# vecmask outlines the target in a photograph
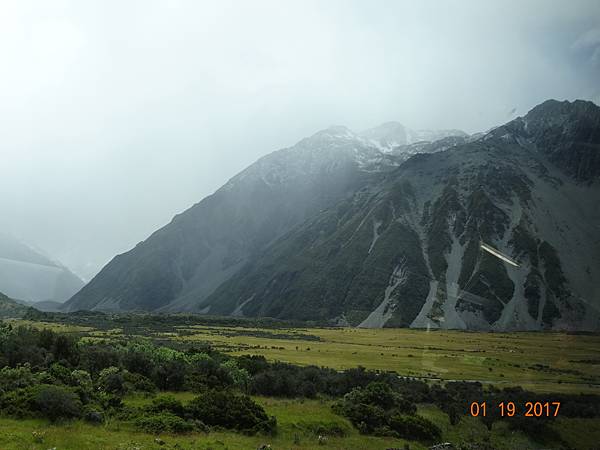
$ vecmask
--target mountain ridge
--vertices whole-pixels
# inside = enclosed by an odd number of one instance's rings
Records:
[[[19,318],[23,316],[30,308],[15,301],[4,294],[0,291],[0,318],[4,319],[7,318]]]
[[[44,301],[55,301],[64,302],[77,292],[84,284],[82,280],[70,271],[67,267],[9,235],[0,233],[0,289],[12,298],[31,302]]]
[[[137,271],[132,261],[116,270],[113,261],[93,281],[68,302],[68,309],[121,306],[131,291],[145,302],[137,306],[157,311],[192,311],[211,314],[264,316],[310,320],[328,319],[332,323],[362,326],[404,326],[485,329],[595,328],[599,293],[591,281],[600,264],[593,252],[600,249],[596,241],[586,247],[581,243],[590,239],[596,217],[585,213],[598,197],[596,168],[585,166],[597,158],[598,134],[598,107],[552,101],[543,103],[525,115],[475,138],[455,134],[427,144],[374,145],[374,132],[361,135],[339,126],[323,130],[291,147],[263,157],[201,202],[214,203],[218,208],[196,205],[173,220],[196,230],[191,234],[206,239],[219,228],[224,233],[209,240],[209,256],[197,264],[195,275],[204,279],[204,290],[180,288],[179,294],[163,290],[166,284],[159,282],[153,294],[164,300],[159,304],[150,303],[144,291],[165,273],[151,270],[151,280],[131,283],[126,271]],[[479,251],[479,243],[484,241],[508,254],[516,253],[524,261],[522,270],[515,271]],[[146,254],[137,262],[177,260],[153,247],[154,254]],[[219,274],[209,286],[203,265],[208,257]],[[236,241],[238,252],[223,252],[215,259],[214,246],[231,244]],[[567,209],[581,224],[575,224],[552,205]],[[123,283],[130,291],[107,290],[109,284]],[[164,234],[172,235],[166,227],[150,236],[147,243]],[[254,207],[229,216],[241,205],[231,199]],[[175,245],[170,248],[182,259],[182,250]],[[576,160],[561,167],[564,158]],[[227,216],[219,226],[219,214]],[[202,249],[197,249],[188,256],[198,255]]]
[[[529,273],[512,273],[490,258],[480,258],[484,267],[476,273],[477,283],[468,287],[469,278],[474,276],[474,263],[461,264],[472,267],[461,267],[460,262],[472,258],[482,237],[493,242],[505,252],[518,251],[525,255],[523,240],[529,242],[532,238],[526,228],[533,219],[517,213],[533,201],[532,189],[538,177],[551,187],[555,183],[569,184],[570,189],[580,189],[577,183],[573,183],[557,168],[551,166],[530,148],[523,147],[511,136],[509,140],[502,129],[496,129],[479,141],[447,152],[413,157],[395,171],[409,173],[414,179],[401,181],[407,183],[404,187],[391,189],[387,194],[386,201],[397,193],[405,197],[404,201],[395,206],[396,212],[403,208],[406,214],[390,232],[389,248],[394,247],[393,241],[399,239],[407,241],[395,259],[402,258],[411,242],[421,242],[427,249],[412,248],[412,261],[406,266],[384,262],[380,263],[386,276],[379,280],[373,302],[363,314],[361,320],[349,320],[349,324],[364,325],[368,319],[373,323],[384,324],[393,317],[388,314],[387,320],[376,320],[368,311],[375,312],[381,305],[386,313],[384,302],[389,301],[386,286],[393,286],[399,278],[405,278],[404,283],[405,288],[417,293],[421,300],[419,304],[401,304],[403,314],[412,307],[412,314],[396,323],[405,326],[465,328],[488,329],[533,329],[552,326],[558,311],[551,312],[553,301],[568,301],[561,297],[563,288],[560,282],[553,286],[556,292],[548,302],[545,316],[527,317],[541,307],[533,301],[519,302],[513,298],[517,295],[525,299],[525,292],[515,293],[515,286],[525,289],[525,283],[531,298],[541,294],[535,290],[535,283],[549,283],[537,268]],[[374,260],[362,272],[352,265],[346,265],[340,274],[334,268],[326,269],[329,262],[325,257],[325,265],[305,275],[304,284],[316,279],[317,286],[326,286],[331,278],[351,274],[353,270],[358,271],[354,278],[362,277],[357,285],[358,294],[342,297],[324,287],[311,291],[285,280],[301,276],[308,269],[300,264],[300,271],[290,268],[282,273],[276,272],[285,259],[302,249],[297,248],[284,253],[282,261],[264,262],[266,277],[264,290],[255,292],[250,286],[260,286],[261,277],[256,268],[250,269],[247,282],[234,280],[220,287],[208,302],[216,308],[215,314],[227,314],[227,301],[238,298],[238,305],[242,298],[241,293],[251,293],[254,297],[241,309],[251,315],[263,315],[298,318],[289,308],[302,303],[301,297],[325,299],[333,295],[332,310],[322,311],[300,318],[312,321],[321,315],[330,317],[338,312],[334,309],[349,302],[351,306],[361,296],[369,297],[370,293],[365,294],[364,287],[378,276],[373,273]],[[364,231],[365,237],[360,244],[369,256],[376,240],[380,243],[384,240],[380,228],[389,218],[384,218],[391,211],[383,212],[372,220],[373,230],[361,228],[370,213],[378,208],[386,209],[384,201],[368,208],[360,205],[359,210],[367,211],[367,215],[353,219],[358,226],[351,235]],[[432,183],[438,186],[436,192],[428,192],[429,197],[437,200],[426,207],[426,200],[417,201],[418,191],[430,189],[432,181],[425,171],[434,165],[433,159],[439,161],[458,159],[458,163],[446,164],[442,173],[450,174],[440,183]],[[574,318],[568,318],[554,325],[567,328],[574,322],[581,323],[585,328],[597,326],[597,322],[584,323],[586,314],[598,321],[597,307]],[[347,243],[338,241],[327,248],[328,242],[313,242],[310,248],[326,247],[328,252],[343,251]],[[547,260],[555,257],[554,246],[544,240],[541,244]],[[498,277],[498,286],[495,290],[485,286],[480,277]],[[318,311],[324,305],[317,300],[310,308],[303,308],[304,312]],[[362,262],[362,257],[348,252],[338,261],[346,261],[356,258]],[[425,226],[418,225],[429,213],[436,218]],[[483,159],[473,167],[462,167],[477,156]],[[282,290],[273,295],[268,294],[282,279],[283,285]],[[577,199],[587,196],[573,195],[561,207],[567,207],[567,203],[577,203]],[[343,284],[352,283],[352,278],[334,286],[334,290],[343,291]],[[277,305],[279,300],[287,298],[286,305],[267,307],[270,301]],[[312,263],[319,260],[322,255],[312,254],[306,257]],[[598,298],[600,292],[591,290],[588,285],[587,292],[592,298]],[[600,254],[600,249],[596,241],[593,252],[588,252],[591,259],[594,254]],[[472,305],[478,301],[486,300],[486,305],[480,305],[473,311]],[[563,269],[559,267],[552,277],[561,278]],[[461,318],[456,313],[457,303],[463,307]],[[589,198],[600,200],[597,188]],[[320,273],[333,270],[326,279],[320,278]],[[319,237],[320,232],[313,230],[305,234]],[[600,262],[596,259],[590,263],[597,270]],[[560,245],[560,238],[551,236],[555,245]],[[290,297],[289,291],[297,292],[299,298]],[[471,238],[463,237],[470,227]],[[540,213],[536,207],[531,210],[532,215]],[[574,301],[576,308],[587,306]],[[461,295],[459,291],[466,291],[465,286],[471,291]],[[503,182],[515,188],[507,190]],[[339,320],[348,321],[348,317],[339,316]],[[515,161],[506,161],[508,157],[516,157]],[[456,261],[456,253],[460,254],[460,261]],[[411,281],[409,272],[416,274]],[[436,319],[442,318],[445,323],[441,324]],[[499,296],[503,300],[489,300]],[[359,314],[354,309],[349,314]],[[395,174],[388,176],[402,179]],[[594,277],[588,276],[588,284]],[[396,294],[402,299],[402,291]],[[517,276],[529,279],[518,280]],[[450,230],[448,222],[453,221]],[[236,283],[242,285],[236,290]],[[270,250],[271,255],[278,250]],[[592,200],[586,209],[593,205]],[[261,262],[253,264],[260,267]],[[540,191],[538,195],[547,195]],[[441,235],[444,239],[435,239]],[[513,235],[506,235],[509,230]],[[585,250],[581,245],[579,251]]]

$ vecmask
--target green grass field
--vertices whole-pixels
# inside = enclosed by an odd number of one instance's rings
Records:
[[[404,448],[405,440],[360,435],[344,418],[333,414],[330,402],[325,400],[286,400],[257,397],[257,401],[263,405],[269,414],[278,417],[278,432],[276,436],[246,436],[231,432],[192,433],[187,435],[160,435],[159,439],[165,442],[162,446],[154,440],[158,437],[137,431],[130,425],[113,422],[95,426],[79,421],[60,424],[51,424],[44,420],[28,420],[0,419],[0,448],[4,450],[46,450],[52,448],[59,450],[151,450],[155,449],[218,450],[224,449],[247,450],[255,449],[263,444],[270,444],[274,450],[281,449],[308,450],[318,448],[337,450]],[[559,448],[544,442],[535,442],[521,433],[509,430],[505,423],[497,422],[490,433],[478,419],[466,417],[456,426],[450,426],[446,415],[433,406],[424,406],[419,409],[420,414],[432,420],[442,428],[444,440],[455,442],[472,439],[487,439],[497,450]],[[595,449],[596,443],[600,441],[600,427],[596,419],[560,419],[551,427],[577,450]],[[324,446],[318,444],[319,427],[333,427],[347,431],[344,437],[329,436]],[[140,406],[149,402],[150,398],[138,397],[128,397],[125,402],[131,405]],[[193,395],[189,393],[171,393],[180,400],[189,400]],[[409,442],[410,450],[420,450],[428,448],[416,442]],[[36,439],[33,432],[42,437]]]
[[[362,366],[370,369],[389,370],[410,376],[440,378],[444,380],[478,380],[500,385],[517,384],[532,390],[552,392],[600,392],[600,335],[571,335],[563,333],[477,333],[454,331],[432,331],[404,329],[359,329],[351,328],[301,329],[285,330],[278,339],[275,332],[268,338],[248,335],[256,329],[222,328],[198,326],[182,330],[191,334],[183,336],[173,333],[168,336],[173,339],[209,341],[218,349],[235,354],[260,354],[271,360],[278,360],[301,364],[312,364],[340,369]],[[319,341],[302,339],[306,335],[319,337]],[[290,340],[289,334],[298,336]]]
[[[97,450],[101,449],[136,450],[162,449],[166,448],[214,450],[221,449],[254,449],[263,444],[270,444],[273,449],[293,448],[299,450],[317,448],[319,427],[336,427],[345,430],[346,435],[342,437],[329,436],[323,448],[334,449],[378,449],[401,446],[407,441],[397,439],[363,436],[356,431],[347,420],[331,412],[331,402],[315,400],[285,400],[257,397],[257,401],[264,406],[268,413],[277,417],[278,423],[278,432],[276,436],[246,436],[231,432],[212,432],[208,434],[194,433],[187,435],[161,435],[160,439],[166,443],[160,446],[155,440],[157,437],[134,430],[133,426],[112,422],[97,427],[78,421],[55,425],[43,420],[26,420],[0,419],[0,448],[4,450],[44,450],[50,448],[77,450]],[[134,406],[142,406],[150,402],[150,397],[128,397],[124,403]],[[188,392],[169,393],[181,401],[189,400],[195,396]],[[411,449],[422,449],[427,448],[417,443],[411,442]],[[33,432],[44,437],[42,442],[36,442]]]
[[[400,329],[314,328],[261,329],[247,327],[186,326],[174,328],[169,332],[146,330],[138,335],[178,341],[208,342],[218,350],[236,355],[247,354],[263,355],[268,359],[304,365],[317,365],[341,370],[361,366],[370,369],[395,371],[402,375],[447,380],[475,380],[500,386],[517,385],[536,392],[600,393],[600,336],[562,333],[486,333]],[[19,321],[15,323],[47,327],[55,330],[82,333],[96,339],[110,339],[124,336],[122,329],[96,330],[90,327]]]
[[[396,329],[298,328],[266,328],[211,326],[189,326],[131,331],[55,323],[14,321],[14,325],[23,324],[77,334],[91,340],[111,340],[137,336],[186,343],[209,343],[218,350],[236,355],[247,354],[264,355],[267,359],[329,367],[340,370],[360,366],[371,369],[395,371],[402,375],[445,380],[477,380],[498,386],[515,385],[540,392],[600,393],[600,336],[559,333],[482,333]],[[255,449],[263,444],[270,444],[273,449],[374,449],[403,448],[405,440],[362,435],[344,418],[333,413],[330,399],[303,400],[254,397],[268,413],[278,418],[277,436],[249,436],[227,431],[160,436],[161,446],[155,436],[137,431],[132,424],[110,421],[96,427],[79,420],[54,425],[45,420],[0,418],[0,450],[7,450],[57,450],[205,449]],[[458,425],[451,426],[447,415],[433,405],[419,405],[419,413],[435,422],[443,431],[443,440],[452,442],[487,441],[497,450],[558,448],[565,442],[573,449],[597,449],[600,441],[600,423],[598,419],[558,419],[550,425],[555,434],[553,440],[536,442],[522,433],[509,429],[505,422],[495,422],[491,433],[478,418],[463,417]],[[344,430],[344,436],[329,435],[324,446],[319,445],[318,436],[325,429]],[[150,397],[130,396],[125,399],[126,404],[139,407],[151,401]],[[189,392],[171,393],[183,402],[195,396]],[[417,442],[409,442],[411,450],[428,448]]]

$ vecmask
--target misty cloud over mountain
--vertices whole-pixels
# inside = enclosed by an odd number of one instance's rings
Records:
[[[0,291],[12,298],[29,302],[42,302],[49,301],[61,303],[68,299],[80,289],[84,283],[66,267],[27,245],[8,235],[0,234]]]
[[[567,2],[527,1],[311,1],[146,1],[142,2],[61,0],[53,3],[31,0],[4,0],[0,17],[0,122],[2,175],[0,179],[0,230],[45,251],[88,282],[116,254],[127,251],[191,205],[210,194],[262,156],[337,123],[359,132],[395,119],[412,130],[457,128],[473,135],[522,115],[546,99],[600,101],[599,1],[575,0]]]

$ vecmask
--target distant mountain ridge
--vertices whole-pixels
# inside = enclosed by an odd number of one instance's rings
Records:
[[[85,284],[74,274],[67,268],[9,235],[0,233],[0,291],[4,292],[10,297],[32,303],[40,301],[65,302]]]
[[[19,303],[0,292],[0,319],[9,318],[19,318],[23,316],[29,309],[28,307]]]
[[[600,191],[597,166],[600,143],[600,109],[591,103],[547,101],[524,116],[473,138],[454,130],[428,134],[440,138],[432,142],[413,142],[410,132],[394,122],[357,134],[344,127],[331,127],[299,142],[293,147],[267,155],[229,181],[223,188],[182,214],[131,251],[117,257],[65,305],[66,309],[189,311],[222,315],[266,316],[369,327],[392,326],[510,330],[532,330],[546,328],[599,329],[600,290],[594,281],[600,274],[600,244],[598,237]],[[510,266],[480,248],[483,242],[520,261],[518,267]]]
[[[419,142],[432,142],[451,137],[467,138],[469,135],[461,130],[454,129],[448,130],[413,130],[408,128],[397,122],[388,122],[378,126],[364,131],[358,134],[382,150],[391,150],[398,147],[409,145]]]

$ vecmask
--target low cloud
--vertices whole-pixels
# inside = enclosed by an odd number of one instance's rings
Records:
[[[485,130],[527,110],[545,99],[599,98],[598,50],[600,1],[561,2],[534,1],[312,1],[165,1],[151,0],[46,1],[0,0],[0,151],[2,170],[0,181],[0,229],[41,248],[88,279],[116,254],[124,252],[261,156],[293,143],[331,124],[342,124],[359,131],[393,119],[413,128],[461,128],[468,132]]]

